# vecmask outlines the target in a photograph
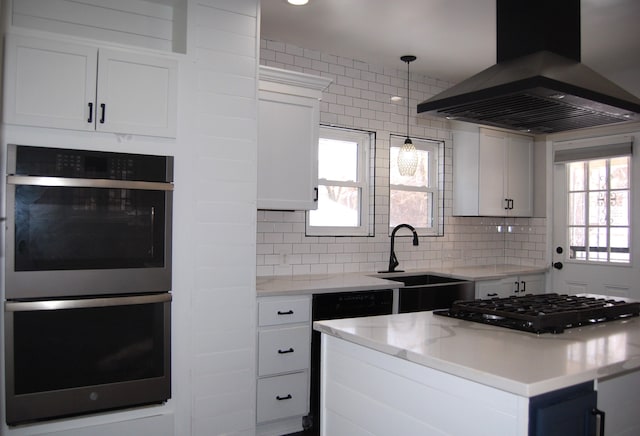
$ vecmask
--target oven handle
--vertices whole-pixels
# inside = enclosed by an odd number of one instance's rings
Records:
[[[102,307],[145,304],[168,302],[172,300],[172,295],[169,293],[158,294],[120,297],[107,297],[61,300],[29,301],[5,301],[5,311],[12,312],[31,311],[54,310]]]
[[[69,178],[37,176],[25,176],[11,175],[7,177],[7,183],[15,185],[44,186],[55,187],[78,187],[101,188],[130,189],[148,190],[169,191],[173,191],[174,187],[172,183],[122,180],[102,179]]]

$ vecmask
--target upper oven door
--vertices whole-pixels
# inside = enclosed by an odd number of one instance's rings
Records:
[[[171,209],[173,184],[132,180],[76,178],[22,175],[8,175],[7,180],[7,246],[6,291],[8,299],[29,298],[46,298],[64,296],[168,291],[171,287]]]

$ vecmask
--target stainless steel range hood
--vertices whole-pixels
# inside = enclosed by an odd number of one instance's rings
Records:
[[[545,134],[631,121],[640,121],[640,99],[629,93],[580,62],[580,0],[497,0],[497,64],[479,73],[418,105],[418,112],[453,119],[539,134]]]

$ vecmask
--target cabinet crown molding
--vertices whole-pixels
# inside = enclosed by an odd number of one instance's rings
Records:
[[[278,68],[265,66],[260,65],[259,70],[260,89],[265,89],[269,87],[269,84],[276,84],[297,87],[317,91],[319,99],[322,92],[332,83],[332,79],[299,72],[286,70]],[[283,91],[279,89],[268,89],[281,92]]]

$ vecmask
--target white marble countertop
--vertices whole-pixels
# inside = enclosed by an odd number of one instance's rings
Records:
[[[533,334],[435,315],[431,311],[401,314],[314,322],[314,328],[324,333],[412,362],[519,395],[529,397],[580,383],[621,373],[630,370],[640,370],[640,317],[565,330],[562,334]]]
[[[387,280],[377,277],[371,277],[376,273],[350,273],[348,274],[329,274],[307,275],[273,276],[258,277],[256,283],[258,297],[259,296],[293,295],[298,294],[315,294],[320,293],[354,291],[385,289],[393,289],[403,285],[396,281]]]
[[[396,277],[420,274],[433,274],[473,281],[495,279],[502,278],[511,275],[545,273],[549,269],[545,267],[532,267],[512,265],[490,265],[482,266],[436,268],[416,270],[409,270],[398,273],[381,273],[371,272],[331,274],[273,276],[258,276],[256,282],[257,296],[269,296],[354,291],[398,288],[404,285],[400,282],[387,280],[383,277]]]

